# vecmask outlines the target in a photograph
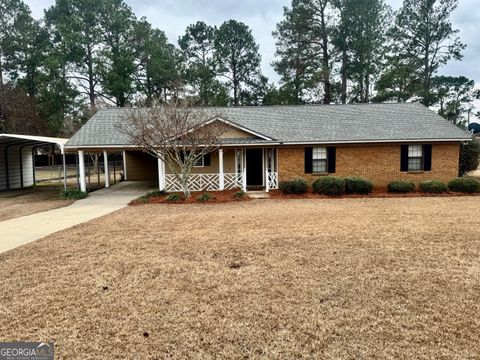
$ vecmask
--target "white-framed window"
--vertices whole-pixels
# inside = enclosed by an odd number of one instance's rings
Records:
[[[194,165],[194,167],[204,167],[205,165],[204,166],[205,161],[204,160],[204,156],[202,156],[202,157],[198,159]]]
[[[313,148],[312,155],[312,172],[315,173],[326,173],[328,170],[328,164],[327,148],[325,147],[315,147],[317,148]]]
[[[422,171],[424,168],[424,161],[423,146],[421,145],[409,145],[408,148],[408,171]]]

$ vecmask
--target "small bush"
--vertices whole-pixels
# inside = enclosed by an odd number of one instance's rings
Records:
[[[479,193],[480,191],[480,183],[478,180],[471,178],[458,178],[453,180],[448,183],[448,187],[451,191],[455,192],[474,193]]]
[[[373,183],[371,181],[358,177],[349,177],[345,178],[345,192],[348,194],[368,194],[372,192],[374,187]]]
[[[197,201],[200,202],[204,203],[207,202],[214,200],[216,198],[212,195],[207,193],[203,193],[205,194],[202,194],[197,197]]]
[[[166,201],[169,202],[176,202],[182,200],[182,199],[179,194],[171,194],[167,196]]]
[[[146,194],[138,198],[137,198],[135,202],[140,203],[148,203],[151,198],[164,196],[167,195],[166,191],[162,190],[160,191],[153,191]]]
[[[87,193],[77,189],[69,189],[61,191],[57,198],[57,199],[64,200],[78,200],[86,198],[88,195]]]
[[[279,187],[279,188],[283,193],[288,194],[304,194],[308,191],[308,186],[307,182],[303,179],[298,178],[300,179],[295,179],[293,180],[280,182]]]
[[[425,181],[420,183],[419,188],[421,192],[426,193],[431,193],[435,194],[444,193],[448,191],[448,186],[444,183],[440,181],[434,180],[430,181]]]
[[[243,191],[239,191],[235,193],[233,194],[235,195],[233,195],[235,199],[244,199],[246,197],[246,193]]]
[[[336,177],[330,176],[325,176],[327,177],[322,177],[316,180],[312,185],[314,193],[332,196],[339,196],[345,193],[345,183],[344,179]]]
[[[415,185],[413,182],[403,181],[393,181],[388,184],[388,191],[394,193],[407,193],[414,192],[415,190]]]

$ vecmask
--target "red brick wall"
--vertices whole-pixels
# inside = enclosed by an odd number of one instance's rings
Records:
[[[460,144],[456,143],[432,144],[432,171],[417,173],[400,172],[400,152],[401,144],[381,144],[336,146],[336,173],[331,175],[343,177],[348,176],[359,176],[371,180],[376,186],[383,187],[393,180],[406,180],[418,183],[422,181],[436,179],[446,182],[458,176]],[[305,174],[304,163],[304,147],[282,147],[278,149],[279,173],[280,181],[301,177],[310,182],[314,181],[321,175]]]

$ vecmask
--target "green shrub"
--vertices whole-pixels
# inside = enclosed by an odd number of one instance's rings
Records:
[[[318,179],[312,185],[314,193],[332,196],[339,196],[345,193],[345,183],[344,179],[336,177],[330,176],[326,176]]]
[[[388,191],[394,193],[407,193],[414,192],[415,190],[415,184],[412,182],[404,181],[398,180],[400,181],[393,181],[388,184]]]
[[[180,196],[179,194],[171,194],[167,196],[166,201],[169,202],[176,202],[182,200],[183,200]]]
[[[308,191],[308,186],[307,182],[303,179],[299,178],[300,179],[296,179],[287,181],[280,182],[279,187],[279,188],[283,193],[288,194],[304,194]]]
[[[246,193],[243,191],[239,191],[235,193],[233,194],[235,195],[233,195],[235,199],[244,199],[246,197]]]
[[[62,200],[78,200],[86,198],[88,195],[87,193],[77,189],[69,189],[61,191],[57,198],[57,199]]]
[[[358,177],[349,177],[345,178],[345,192],[348,194],[368,194],[372,192],[374,187],[373,183],[371,181]]]
[[[212,195],[207,193],[203,193],[205,194],[202,194],[197,197],[197,201],[202,203],[211,201],[215,199],[215,196]]]
[[[436,180],[432,180],[430,181],[424,181],[420,183],[419,188],[421,192],[426,193],[436,193],[436,194],[440,193],[444,193],[448,191],[448,186],[444,183],[440,181]]]
[[[136,199],[135,202],[140,203],[148,203],[151,198],[164,196],[167,195],[167,192],[163,190],[156,190],[158,191],[153,191],[146,194]]]
[[[478,180],[471,178],[458,178],[453,180],[448,183],[448,188],[452,191],[456,192],[473,193],[479,193],[480,191],[480,183]]]

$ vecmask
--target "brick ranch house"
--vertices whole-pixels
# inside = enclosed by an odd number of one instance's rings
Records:
[[[216,114],[224,114],[218,120],[228,123],[228,131],[221,137],[221,149],[204,157],[195,168],[190,178],[190,190],[195,191],[233,189],[277,189],[280,181],[302,177],[311,183],[320,176],[330,175],[341,176],[358,176],[371,180],[377,187],[384,187],[392,180],[408,180],[416,183],[432,179],[447,181],[459,175],[459,157],[461,145],[472,137],[419,103],[388,104],[240,107],[215,109]],[[66,144],[66,151],[79,153],[80,187],[86,191],[84,153],[103,153],[106,160],[110,152],[123,152],[125,180],[146,181],[156,181],[160,189],[170,191],[181,190],[172,172],[164,163],[131,144],[120,128],[128,108],[99,110]]]

